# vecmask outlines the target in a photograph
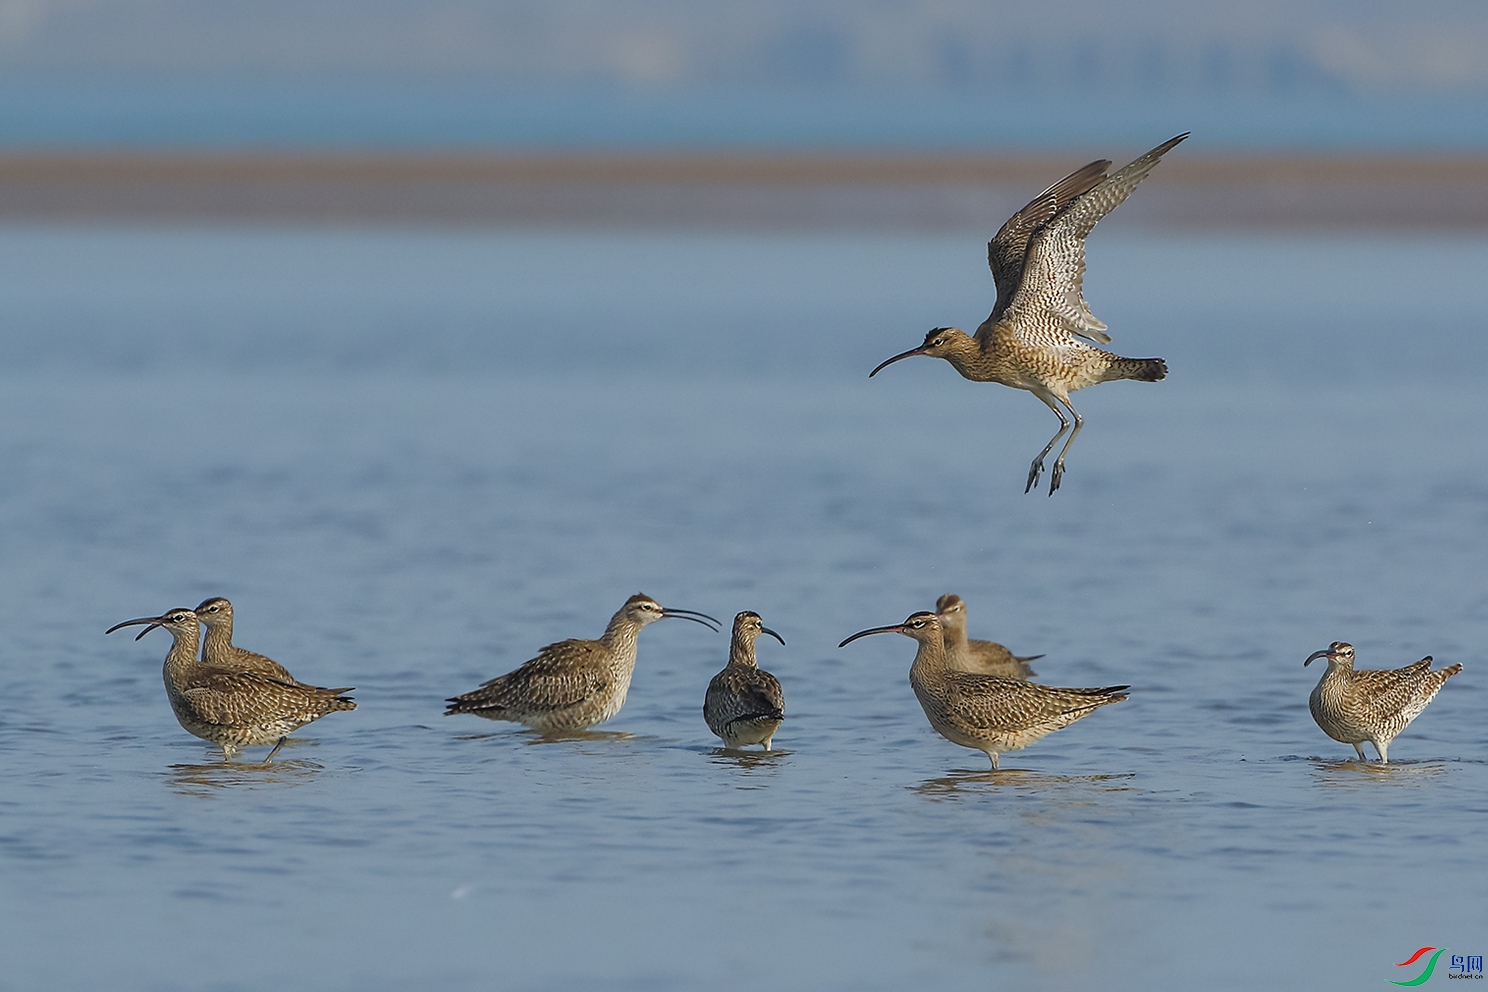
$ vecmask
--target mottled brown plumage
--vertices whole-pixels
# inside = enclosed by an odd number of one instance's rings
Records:
[[[1460,663],[1431,671],[1431,656],[1396,670],[1354,670],[1354,648],[1346,642],[1333,642],[1328,649],[1316,652],[1304,660],[1304,668],[1319,657],[1328,659],[1328,667],[1309,697],[1309,708],[1316,723],[1330,738],[1353,745],[1360,760],[1367,760],[1362,744],[1366,740],[1376,747],[1381,763],[1388,763],[1388,744],[1420,714],[1449,678],[1462,670]]]
[[[203,601],[194,611],[205,630],[202,648],[202,661],[210,667],[228,671],[258,672],[280,680],[302,684],[282,665],[268,657],[239,647],[232,643],[234,619],[232,603],[224,597],[214,597]],[[350,687],[326,690],[340,694],[352,691]]]
[[[1043,655],[1015,657],[1010,650],[999,643],[968,638],[965,604],[958,595],[946,594],[937,599],[936,610],[941,625],[948,664],[958,670],[1025,680],[1036,674],[1027,663],[1043,657]]]
[[[735,616],[728,665],[711,680],[706,693],[703,713],[709,729],[724,741],[726,747],[735,749],[749,744],[762,744],[765,750],[771,750],[771,741],[784,718],[784,698],[782,689],[776,677],[757,667],[755,643],[761,633],[768,634],[784,644],[784,640],[778,633],[763,626],[761,616],[746,610]]]
[[[1092,713],[1096,708],[1126,699],[1126,685],[1097,688],[1057,688],[1025,681],[959,671],[950,667],[946,659],[943,634],[937,614],[922,612],[911,615],[903,624],[860,631],[841,642],[840,647],[869,634],[896,632],[915,638],[919,646],[910,670],[910,684],[934,730],[953,743],[987,753],[996,771],[1000,753],[1021,748]]]
[[[148,625],[139,637],[160,626],[172,634],[173,642],[164,662],[163,675],[169,701],[180,725],[191,734],[222,747],[226,758],[231,759],[240,748],[275,745],[264,761],[269,761],[290,733],[332,711],[356,709],[356,703],[343,695],[346,689],[327,689],[275,678],[260,672],[215,668],[197,661],[200,637],[199,621],[193,610],[179,608],[157,617],[137,618],[113,626],[107,633],[131,625]]]
[[[954,327],[932,328],[921,346],[888,359],[870,373],[870,378],[889,364],[917,355],[944,358],[966,379],[1001,384],[1030,391],[1055,412],[1062,426],[1031,465],[1024,492],[1033,490],[1043,470],[1043,460],[1071,427],[1064,410],[1074,418],[1074,428],[1055,462],[1050,483],[1050,496],[1060,487],[1067,453],[1084,422],[1069,400],[1070,392],[1101,382],[1123,379],[1158,381],[1168,372],[1163,359],[1126,359],[1082,341],[1109,342],[1106,326],[1093,316],[1083,296],[1084,240],[1099,220],[1121,203],[1167,151],[1187,137],[1186,133],[1167,141],[1106,178],[1107,161],[1093,162],[1051,186],[1011,218],[988,245],[989,262],[998,291],[997,304],[973,337]]]
[[[647,625],[663,618],[678,617],[711,626],[718,624],[713,618],[687,610],[665,609],[648,596],[636,594],[613,617],[599,640],[572,639],[549,644],[535,657],[508,674],[488,680],[475,690],[449,699],[445,715],[471,713],[488,719],[514,721],[545,733],[561,733],[585,729],[610,719],[623,707],[634,670],[638,632]]]

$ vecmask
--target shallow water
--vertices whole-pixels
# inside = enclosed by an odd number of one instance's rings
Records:
[[[1488,602],[1482,579],[1488,500],[1477,298],[1488,242],[1159,237],[1103,230],[1092,244],[1088,295],[1124,354],[1167,357],[1168,382],[1109,384],[1076,396],[1088,422],[1057,498],[1021,493],[1027,463],[1055,426],[1031,396],[962,381],[940,362],[905,362],[868,382],[865,372],[939,323],[976,324],[991,298],[976,233],[874,238],[552,233],[52,228],[1,231],[0,563],[0,989],[691,988],[720,982],[837,989],[1076,985],[1355,988],[1415,974],[1393,966],[1424,944],[1482,953],[1488,792],[1481,666]],[[594,733],[549,743],[509,725],[440,716],[442,698],[509,669],[561,636],[592,636],[635,590],[720,617],[753,608],[789,642],[759,649],[785,686],[789,716],[772,755],[721,754],[700,719],[703,689],[726,655],[726,638],[689,623],[648,627],[626,709]],[[1010,756],[1001,773],[930,732],[905,680],[914,644],[891,635],[835,647],[851,631],[897,621],[950,590],[968,599],[971,632],[1034,654],[1048,683],[1134,685],[1131,699]],[[272,765],[226,764],[174,723],[158,678],[167,639],[101,635],[110,624],[212,595],[235,600],[239,641],[323,685],[355,685],[360,708],[305,728]],[[1394,744],[1390,767],[1361,766],[1311,723],[1302,658],[1336,638],[1356,643],[1362,667],[1394,667],[1429,653],[1466,668]]]

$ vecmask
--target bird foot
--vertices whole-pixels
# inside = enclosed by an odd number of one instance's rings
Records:
[[[1025,494],[1031,492],[1037,485],[1043,470],[1043,458],[1041,456],[1033,461],[1030,468],[1025,488]]]
[[[1064,462],[1062,457],[1055,462],[1051,476],[1051,482],[1049,490],[1050,497],[1059,489],[1064,471]]]

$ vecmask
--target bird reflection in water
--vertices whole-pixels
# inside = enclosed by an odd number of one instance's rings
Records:
[[[734,749],[720,747],[707,751],[710,764],[725,766],[734,766],[746,773],[764,770],[774,772],[783,765],[792,753],[788,750],[776,749],[765,751]]]
[[[1383,785],[1394,786],[1418,787],[1449,773],[1448,762],[1442,759],[1419,761],[1395,761],[1387,764],[1356,759],[1310,758],[1315,780],[1320,786],[1346,790],[1373,788]]]
[[[202,764],[178,764],[170,766],[167,772],[172,789],[182,795],[213,796],[224,789],[295,786],[308,782],[325,767],[313,761],[301,759],[281,759],[273,762],[226,762],[218,761]]]
[[[1084,791],[1108,793],[1142,791],[1126,783],[1135,777],[1134,773],[1084,775],[1058,775],[1023,769],[1003,769],[999,770],[965,770],[955,771],[948,775],[929,779],[913,787],[914,791],[927,798],[935,799],[956,798],[962,795],[986,794],[999,788],[1006,787],[1030,791],[1046,791],[1078,786]]]

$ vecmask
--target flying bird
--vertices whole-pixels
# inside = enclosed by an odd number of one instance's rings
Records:
[[[895,361],[921,355],[946,359],[967,380],[998,383],[1031,392],[1055,412],[1061,427],[1031,464],[1024,492],[1032,491],[1042,475],[1045,458],[1063,435],[1070,433],[1054,464],[1048,494],[1060,489],[1067,452],[1085,423],[1068,399],[1071,392],[1097,383],[1120,379],[1159,381],[1168,373],[1163,358],[1126,359],[1086,342],[1109,343],[1106,325],[1093,316],[1083,296],[1084,240],[1098,221],[1122,202],[1165,154],[1189,135],[1185,133],[1168,140],[1108,177],[1109,160],[1094,161],[1055,183],[1011,217],[988,244],[988,260],[998,293],[992,312],[972,337],[956,327],[937,327],[928,332],[922,345],[886,360],[870,373],[870,378]]]

